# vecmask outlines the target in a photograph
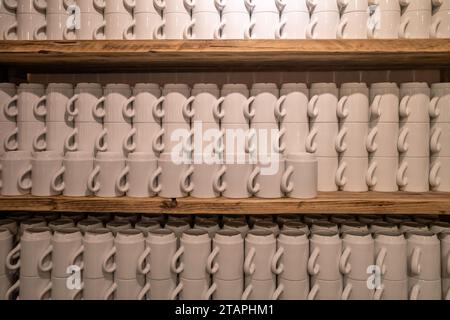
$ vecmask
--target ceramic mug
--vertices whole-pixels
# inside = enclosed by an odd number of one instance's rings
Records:
[[[281,186],[282,190],[290,197],[295,198],[312,198],[317,195],[318,183],[318,163],[314,156],[306,153],[289,154],[286,161],[286,170],[282,177]]]
[[[117,286],[115,293],[115,300],[145,300],[146,296],[150,290],[150,283],[146,283],[145,278],[146,277],[140,276],[133,279],[115,279],[115,283]]]
[[[423,280],[432,281],[440,278],[441,274],[440,267],[440,257],[441,259],[440,244],[438,238],[435,234],[429,231],[411,231],[406,234],[408,255],[408,273],[410,277],[414,277]]]
[[[71,274],[68,274],[68,268],[76,265],[82,270],[84,266],[83,257],[84,248],[83,243],[83,238],[81,232],[76,228],[65,228],[56,230],[51,240],[52,249],[51,253],[52,261],[52,277],[61,278],[66,278]]]
[[[279,274],[279,278],[291,281],[302,281],[308,278],[307,267],[307,263],[309,256],[309,243],[306,232],[298,230],[295,231],[283,230],[277,240],[278,248],[282,248],[282,255],[279,261],[279,266],[283,266],[283,271]]]
[[[83,255],[84,266],[83,271],[84,277],[88,279],[103,278],[109,275],[114,271],[113,268],[114,263],[112,258],[116,250],[114,243],[114,237],[111,231],[101,228],[87,231],[84,236],[83,241],[84,250]]]
[[[399,169],[397,175],[397,183],[400,189],[409,192],[425,192],[429,191],[429,157],[401,157],[400,160]]]
[[[88,189],[97,196],[104,197],[113,197],[122,196],[123,194],[118,187],[121,183],[118,178],[125,165],[125,160],[122,154],[117,152],[99,152],[94,162],[94,168],[89,176],[88,183]]]
[[[407,242],[404,237],[403,234],[397,231],[382,231],[375,233],[375,250],[376,264],[380,269],[383,280],[400,281],[407,279]]]
[[[369,267],[374,265],[374,259],[375,255],[374,248],[374,241],[371,235],[368,231],[346,231],[343,236],[343,250],[339,265],[340,271],[348,278],[355,280],[367,281],[368,276],[367,271]]]
[[[30,168],[31,164],[31,153],[26,151],[15,151],[6,153],[1,157],[0,164],[0,169],[2,174],[1,185],[1,194],[7,196],[18,195],[22,195],[28,193],[30,189],[22,189],[18,182],[21,181],[27,186],[31,183],[28,168]]]
[[[318,230],[313,233],[310,241],[310,256],[308,260],[308,273],[315,279],[319,279],[329,281],[340,279],[341,275],[339,268],[339,261],[341,257],[342,245],[342,241],[335,231],[323,230]]]
[[[145,275],[150,271],[150,266],[147,262],[147,258],[150,253],[150,248],[146,248],[146,242],[143,233],[139,230],[122,230],[117,233],[114,243],[116,250],[114,257],[116,267],[114,273],[115,278],[126,280],[136,279],[138,276]]]

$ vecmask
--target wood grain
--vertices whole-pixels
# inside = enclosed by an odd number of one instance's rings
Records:
[[[124,41],[111,40],[97,41],[0,41],[0,67],[9,67],[22,68],[30,71],[60,72],[64,70],[73,70],[89,72],[108,70],[114,66],[114,72],[126,71],[189,70],[283,70],[308,70],[395,68],[434,68],[447,67],[450,63],[450,41],[445,39],[421,40],[373,40],[194,40],[146,40]]]
[[[450,214],[450,193],[378,193],[374,192],[364,193],[356,193],[336,192],[334,193],[322,193],[315,199],[308,200],[282,199],[267,200],[254,198],[237,200],[220,198],[214,199],[200,199],[188,198],[176,199],[148,198],[101,198],[93,197],[73,198],[60,196],[52,197],[35,197],[31,196],[11,197],[0,197],[0,211],[43,211],[66,212],[114,212],[147,213],[194,214],[288,214],[315,213],[340,214],[344,213],[355,214],[387,214],[391,213],[400,214]]]

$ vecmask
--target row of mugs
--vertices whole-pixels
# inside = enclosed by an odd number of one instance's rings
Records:
[[[215,280],[241,281],[242,274],[246,275],[246,289],[242,295],[242,299],[257,299],[253,294],[263,294],[260,299],[279,298],[271,292],[252,291],[263,282],[272,282],[275,287],[277,275],[280,283],[308,281],[308,273],[312,278],[312,287],[308,298],[316,299],[317,283],[339,282],[343,299],[351,298],[352,287],[348,283],[368,282],[367,267],[376,266],[382,281],[377,288],[366,287],[366,298],[381,299],[390,292],[382,282],[403,281],[410,275],[410,299],[441,299],[440,282],[433,292],[420,291],[421,281],[441,281],[441,253],[443,258],[443,274],[449,274],[446,252],[449,248],[448,233],[441,233],[441,243],[431,232],[415,231],[407,233],[407,241],[400,232],[376,232],[374,240],[367,231],[346,231],[341,241],[336,232],[328,230],[313,230],[310,241],[303,231],[283,231],[277,241],[270,230],[255,230],[248,233],[244,242],[239,232],[230,230],[218,231],[212,244],[207,232],[195,229],[186,231],[182,234],[179,248],[172,230],[151,230],[146,241],[140,231],[127,230],[119,231],[115,239],[107,229],[89,230],[83,238],[77,229],[58,229],[52,239],[49,228],[32,228],[25,231],[20,244],[8,254],[6,266],[14,270],[20,266],[21,280],[29,274],[50,280],[50,269],[53,275],[57,266],[61,264],[61,272],[65,271],[64,266],[75,263],[76,258],[83,252],[84,261],[78,262],[83,264],[85,276],[89,279],[99,279],[112,272],[121,279],[138,279],[136,273],[145,274],[153,271],[152,280],[176,280],[173,274],[179,274],[183,280],[209,281],[210,274]],[[182,280],[166,299],[175,298],[184,286]],[[87,277],[86,272],[96,269],[100,277]],[[199,299],[208,299],[211,294],[203,296],[204,291],[200,290],[195,297]],[[11,263],[10,259],[20,251],[20,262]],[[346,289],[342,290],[342,274],[346,280]],[[354,299],[363,299],[357,290]],[[217,285],[206,289],[213,291],[218,290]],[[341,299],[340,294],[327,299]],[[408,298],[391,295],[391,299]],[[302,292],[294,292],[285,294],[298,295]],[[31,269],[28,274],[23,268]],[[20,285],[16,284],[9,293]]]

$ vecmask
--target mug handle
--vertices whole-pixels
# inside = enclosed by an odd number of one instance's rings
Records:
[[[367,137],[366,142],[366,148],[369,153],[373,153],[377,151],[378,150],[378,146],[376,142],[375,141],[376,136],[377,138],[378,132],[378,127],[373,127],[375,128],[372,128]]]
[[[243,293],[241,299],[242,300],[248,300],[248,299],[250,295],[253,290],[253,285],[250,283],[246,288]]]
[[[351,264],[349,263],[349,259],[351,254],[351,250],[350,247],[346,247],[342,254],[340,259],[339,262],[339,266],[340,272],[344,275],[348,275],[351,271]]]
[[[440,161],[438,161],[434,163],[430,171],[430,184],[432,188],[436,188],[440,186],[441,182],[441,178],[438,175],[441,168],[441,164]]]
[[[13,118],[17,117],[18,113],[18,110],[17,105],[18,95],[15,95],[5,103],[3,108],[5,115],[11,118]]]
[[[320,288],[319,289],[319,285],[320,284],[316,283],[311,290],[307,297],[307,300],[315,300],[318,292]]]
[[[11,250],[8,254],[6,258],[6,266],[8,270],[12,271],[19,270],[21,263],[19,258],[15,264],[10,263],[15,255],[21,251],[21,245],[19,242],[15,247],[15,248]]]
[[[317,104],[319,97],[320,96],[316,95],[312,97],[308,103],[307,110],[308,116],[311,118],[315,118],[319,115],[319,111],[317,107]]]
[[[42,291],[39,295],[38,301],[39,300],[43,300],[45,296],[51,292],[52,290],[52,282],[50,281],[47,285]]]
[[[223,32],[223,28],[224,28],[226,24],[226,20],[224,20],[219,23],[219,25],[215,28],[214,33],[214,39],[222,39],[221,33]]]
[[[118,191],[124,194],[127,192],[128,192],[130,185],[126,178],[130,171],[130,169],[129,165],[126,165],[120,173],[116,179],[115,184]],[[125,183],[123,184],[122,182],[124,179]]]
[[[196,23],[196,19],[192,19],[186,26],[183,31],[183,39],[185,39],[189,40],[195,38],[195,34],[193,32],[193,27],[194,27]]]
[[[252,31],[256,24],[256,21],[251,21],[245,29],[244,36],[244,37],[246,40],[253,39],[252,35]],[[249,0],[245,0],[246,2]]]
[[[147,261],[148,257],[149,258],[151,251],[150,247],[146,247],[142,254],[140,256],[138,260],[138,272],[143,275],[145,275],[149,273],[150,271],[150,265]],[[145,267],[143,268],[144,263],[145,263]]]
[[[17,10],[18,4],[18,0],[13,0],[11,3],[10,0],[4,0],[3,3],[6,8],[12,11],[13,11]]]
[[[136,25],[136,21],[134,19],[125,29],[123,32],[123,39],[126,40],[135,40],[136,37],[133,31]],[[126,1],[128,0],[124,0]]]
[[[116,252],[116,248],[114,245],[107,254],[104,261],[103,260],[102,267],[103,271],[107,273],[113,273],[116,269],[117,266],[115,261],[109,266],[107,265],[108,261],[112,259],[115,256]]]
[[[161,121],[165,115],[165,112],[163,108],[163,102],[165,101],[165,97],[163,96],[159,98],[152,104],[152,106],[151,107],[153,116],[156,121]]]
[[[75,29],[70,29],[65,26],[63,30],[63,39],[66,40],[76,40],[76,33]]]
[[[210,254],[207,259],[207,266],[206,264],[207,271],[209,274],[214,275],[219,269],[219,265],[216,261],[215,263],[214,261],[215,259],[220,252],[220,247],[216,246],[215,246],[213,250]],[[213,267],[213,262],[214,262],[214,266]]]
[[[430,102],[429,113],[431,118],[434,118],[432,119],[439,117],[440,113],[440,109],[438,105],[440,101],[441,97],[433,97]]]
[[[283,31],[287,23],[287,22],[284,18],[278,25],[275,32],[275,38],[278,39],[285,39],[286,37],[286,35]],[[275,1],[279,1],[281,0],[277,0]]]
[[[227,169],[225,165],[223,165],[220,170],[215,173],[213,184],[213,188],[216,193],[222,193],[226,190],[227,186],[226,182],[222,181],[222,183],[221,184],[221,180],[226,172]]]
[[[399,135],[398,141],[397,146],[398,144],[398,151],[401,153],[407,152],[409,149],[409,145],[407,141],[407,138],[410,132],[409,127],[408,129],[407,127],[402,129]]]
[[[11,133],[7,135],[4,141],[4,147],[6,151],[13,151],[17,150],[19,146],[18,145],[17,139],[13,139],[13,138],[17,138],[19,131],[18,127],[16,127]],[[12,144],[10,142],[13,140],[14,140]]]
[[[436,127],[431,133],[430,144],[430,149],[432,153],[437,153],[441,151],[442,147],[440,140],[442,134],[442,130],[440,127]]]
[[[313,128],[309,134],[308,135],[306,141],[306,149],[308,153],[315,153],[317,150],[317,144],[315,141],[316,138],[319,132],[317,128]]]
[[[369,187],[372,188],[377,185],[378,181],[378,179],[375,175],[375,171],[377,170],[378,166],[378,164],[376,160],[374,161],[373,161],[369,167],[369,168],[366,175],[366,182]]]
[[[346,137],[348,133],[348,129],[347,127],[343,127],[338,134],[335,141],[335,146],[336,150],[338,153],[342,153],[346,151],[348,148],[348,146],[346,142],[345,141],[345,137]]]
[[[27,190],[31,190],[32,186],[32,183],[31,178],[27,185],[24,182],[25,176],[30,175],[31,175],[32,171],[32,166],[30,163],[19,175],[18,182],[19,188],[26,191]]]
[[[187,171],[186,171],[182,177],[180,185],[181,189],[184,193],[189,193],[193,191],[194,187],[194,183],[191,181],[188,182],[188,181],[190,177],[194,172],[194,167],[192,164]]]
[[[212,296],[217,289],[217,284],[214,282],[211,286],[206,292],[204,298],[204,300],[210,300]]]
[[[344,161],[343,160],[340,164],[336,173],[335,179],[336,185],[342,188],[343,187],[347,184],[347,179],[344,174],[346,169],[347,169],[347,163]]]
[[[183,115],[186,119],[191,119],[194,117],[195,113],[195,109],[192,108],[192,103],[194,102],[195,98],[196,97],[192,96],[185,101],[182,107],[182,111]]]
[[[381,270],[381,274],[383,275],[386,273],[386,269],[385,260],[387,253],[387,249],[384,247],[382,247],[376,257],[376,266]]]
[[[110,288],[109,288],[105,294],[104,298],[102,299],[105,300],[112,300],[114,292],[117,290],[117,284],[115,283],[113,283]]]
[[[308,26],[306,30],[306,38],[309,39],[314,39],[315,37],[314,33],[315,27],[316,27],[318,23],[318,19],[316,18],[314,18],[308,25]]]
[[[421,266],[420,262],[422,253],[420,248],[414,248],[413,251],[410,263],[410,268],[413,275],[419,275],[421,272]]]
[[[165,39],[164,28],[166,24],[166,20],[162,20],[162,22],[154,29],[153,34],[153,38],[159,40]]]
[[[308,272],[311,276],[314,276],[318,274],[320,270],[320,266],[317,263],[317,258],[319,257],[320,251],[319,247],[315,247],[310,257],[309,257],[307,266]]]
[[[281,121],[286,117],[287,113],[286,109],[283,108],[283,106],[287,98],[287,97],[285,94],[278,99],[274,110],[276,119],[281,122]]]
[[[99,191],[101,186],[99,181],[96,181],[96,178],[100,172],[100,166],[96,165],[96,166],[93,170],[89,176],[87,186],[90,191],[94,194],[95,194]]]
[[[53,246],[49,244],[48,248],[47,248],[39,259],[38,264],[38,269],[42,272],[48,272],[52,270],[53,266],[53,262],[51,260],[45,267],[44,264],[44,259],[52,254],[53,250]]]
[[[123,148],[130,153],[135,151],[136,147],[137,147],[136,142],[134,142],[133,139],[137,132],[137,129],[133,127],[125,138],[123,142]],[[129,143],[131,141],[133,141],[133,142]]]
[[[18,23],[16,22],[9,27],[5,30],[3,35],[5,40],[18,40],[17,33]],[[14,34],[13,31],[16,30],[16,31]]]
[[[378,119],[381,115],[381,110],[380,105],[382,97],[381,95],[376,95],[370,107],[370,110],[371,118],[376,119]]]
[[[381,287],[376,289],[373,297],[374,300],[381,300],[385,289],[384,285],[382,283]]]
[[[135,8],[136,4],[136,0],[123,0],[123,2],[126,8],[131,11]]]
[[[408,107],[410,99],[410,97],[411,96],[407,95],[403,97],[400,102],[399,114],[401,118],[405,118],[409,117],[410,113],[410,108]]]
[[[151,288],[150,282],[147,282],[140,292],[137,297],[137,300],[145,300],[146,295],[150,292]]]
[[[344,30],[348,24],[348,19],[343,19],[339,24],[337,30],[337,38],[339,39],[343,39],[344,37]]]
[[[279,263],[282,256],[283,256],[284,252],[284,248],[282,247],[278,248],[278,249],[273,257],[271,265],[271,269],[274,274],[279,275],[284,272],[284,265],[283,263]]]
[[[173,273],[180,274],[184,269],[184,263],[182,262],[181,261],[177,268],[177,263],[180,258],[184,253],[185,249],[184,250],[184,246],[180,246],[179,248],[174,255],[171,260],[171,270]]]
[[[351,283],[347,283],[343,291],[341,298],[341,300],[348,300],[353,289],[353,287]]]
[[[400,39],[404,39],[409,38],[409,34],[406,31],[406,29],[410,22],[410,20],[411,19],[407,18],[400,24],[399,31],[399,37]]]
[[[254,143],[252,143],[254,140],[256,136],[256,130],[252,129],[248,129],[250,130],[246,133],[245,139],[246,137],[245,146],[245,152],[251,154],[252,154],[256,151],[257,145]]]
[[[245,118],[249,121],[250,121],[254,118],[255,114],[255,110],[251,108],[251,106],[255,100],[255,97],[251,96],[253,97],[248,98],[243,104],[243,111]]]
[[[439,17],[430,27],[430,38],[437,38],[437,35],[438,29],[442,21]]]
[[[47,96],[45,95],[41,97],[33,104],[33,112],[36,117],[45,117],[47,114],[47,108],[44,104],[42,111],[39,111],[39,106],[45,102],[46,102],[47,98]]]
[[[158,167],[156,171],[153,174],[150,180],[150,189],[151,189],[153,193],[158,194],[162,189],[162,184],[158,182],[158,178],[161,174],[162,172],[162,168],[160,167]]]
[[[94,7],[96,7],[96,8],[101,10],[105,9],[106,5],[106,0],[93,0]]]
[[[42,139],[47,133],[47,128],[43,128],[39,134],[33,139],[33,148],[38,151],[43,151],[47,148],[47,144],[45,140],[39,145],[38,141]]]
[[[20,279],[19,279],[8,289],[4,297],[5,300],[10,300],[11,298],[12,293],[16,291],[16,290],[20,288]]]
[[[274,141],[274,145],[273,148],[276,153],[284,153],[286,149],[286,144],[283,139],[287,132],[287,129],[284,127],[282,127],[280,131],[279,129],[278,136],[278,141]]]
[[[294,188],[294,184],[291,180],[291,178],[294,172],[294,168],[291,164],[284,173],[282,177],[281,186],[282,192],[286,194],[290,194],[293,190]]]
[[[39,33],[42,33],[44,35],[44,39],[42,40],[47,40],[46,32],[47,26],[47,24],[48,23],[44,22],[34,30],[33,35],[33,39],[36,40],[41,40],[39,36]]]
[[[107,130],[105,127],[96,139],[95,143],[95,147],[97,151],[103,152],[107,151],[108,145],[108,144],[105,140],[105,139],[107,135]]]
[[[33,5],[34,5],[36,9],[43,11],[45,11],[47,8],[47,3],[46,1],[42,3],[38,0],[33,0]]]
[[[346,119],[349,115],[349,110],[345,106],[348,100],[348,96],[344,96],[339,100],[337,110],[337,114],[340,119]]]
[[[74,129],[70,135],[65,139],[64,146],[67,151],[73,152],[78,150],[78,144],[76,140],[76,136],[78,135],[78,130],[79,129],[75,128]],[[71,144],[71,141],[73,141],[73,144]]]
[[[408,164],[405,160],[400,167],[397,173],[397,183],[401,188],[405,187],[408,183],[408,179],[405,174],[406,174],[406,170],[408,169]]]
[[[215,4],[219,11],[222,11],[226,6],[226,0],[214,0]]]
[[[69,116],[71,121],[79,114],[79,110],[75,107],[75,103],[79,98],[79,94],[75,94],[75,95],[71,97],[68,101],[66,105],[66,112]]]
[[[420,285],[419,284],[415,284],[411,290],[410,295],[410,300],[418,300],[421,289]]]
[[[62,176],[63,176],[66,170],[66,169],[63,165],[55,174],[52,179],[51,182],[51,187],[55,192],[59,193],[63,192],[65,188],[65,184]],[[61,177],[62,182],[58,185],[57,184],[57,179]]]
[[[165,9],[166,5],[165,0],[153,0],[154,5],[161,11],[163,11]]]
[[[225,115],[225,111],[221,109],[221,107],[226,98],[222,97],[221,97],[214,103],[213,108],[213,114],[215,118],[215,119],[219,121],[223,119]]]
[[[103,21],[98,27],[94,29],[93,34],[93,39],[96,40],[105,40],[106,38],[105,33],[106,21]],[[102,34],[101,31],[101,30],[103,30]]]
[[[74,254],[72,258],[71,259],[71,263],[72,265],[76,265],[76,262],[79,257],[84,253],[84,245],[81,245],[78,249]],[[82,271],[84,268],[84,262],[82,259],[80,263],[78,266]]]
[[[163,152],[165,148],[165,147],[164,143],[161,142],[160,144],[159,140],[164,136],[166,130],[162,129],[153,137],[152,144],[152,148],[154,152],[154,153],[158,154]]]
[[[136,99],[134,96],[132,97],[131,97],[124,102],[122,109],[123,116],[126,118],[131,119],[135,117],[135,112],[134,103]],[[130,109],[128,108],[131,107]]]
[[[183,0],[184,4],[188,7],[187,8],[191,10],[194,9],[194,8],[196,4],[195,0]]]
[[[173,291],[170,296],[169,300],[176,300],[177,297],[181,292],[184,288],[184,285],[182,279],[180,279],[180,281],[176,288]]]
[[[280,297],[283,292],[284,292],[285,288],[284,284],[280,283],[282,284],[279,284],[279,285],[275,291],[272,296],[272,300],[279,300]]]
[[[102,119],[105,117],[106,113],[105,109],[104,108],[104,103],[106,99],[103,95],[103,97],[99,98],[93,107],[92,111],[95,118]]]
[[[256,249],[253,247],[251,247],[244,261],[244,271],[245,275],[249,275],[250,276],[254,274],[255,270],[255,263],[254,265],[253,260],[254,258],[256,253]]]
[[[249,193],[253,195],[259,192],[260,190],[260,184],[256,182],[257,177],[260,175],[261,171],[259,167],[255,167],[251,174],[250,174],[249,178],[247,182],[247,189]]]

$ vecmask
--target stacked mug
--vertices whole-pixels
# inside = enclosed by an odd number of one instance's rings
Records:
[[[433,10],[431,29],[430,34],[431,38],[450,38],[450,2],[443,0],[433,0],[432,3],[434,5]]]
[[[220,20],[220,11],[222,7],[221,1],[217,0],[214,1],[210,0],[197,0],[193,2],[192,15],[192,19],[189,28],[188,39],[216,39],[220,38],[220,31],[224,25]]]
[[[82,232],[77,228],[61,228],[56,228],[51,241],[51,258],[52,262],[51,275],[51,296],[52,300],[77,300],[81,299],[82,291],[81,272],[83,268],[83,253],[84,249]],[[74,221],[68,220],[72,223]]]
[[[20,278],[8,290],[5,297],[8,301],[14,292],[19,288],[19,300],[39,300],[48,299],[51,295],[51,271],[52,265],[51,256],[52,244],[51,246],[52,233],[50,229],[45,227],[32,227],[24,231],[19,243],[14,249],[9,252],[6,262],[6,267],[12,271],[20,269]]]
[[[221,20],[221,27],[220,39],[243,39],[247,36],[248,29],[250,26],[250,15],[251,7],[246,1],[242,0],[234,1],[229,1],[220,0],[216,1],[222,9]]]
[[[174,297],[178,294],[180,300],[209,300],[216,289],[216,284],[211,284],[211,275],[207,268],[208,257],[211,255],[211,240],[207,231],[196,229],[191,229],[183,232],[180,241],[180,246],[175,254],[173,258],[172,269],[180,275],[178,286],[175,290]]]
[[[8,35],[6,31],[10,29],[10,26],[14,26],[16,28],[17,24],[16,15],[16,10],[17,8],[14,3],[10,3],[10,1],[2,1],[2,5],[0,7],[0,40],[6,40]]]
[[[309,241],[308,236],[304,231],[298,230],[283,230],[277,240],[277,244],[279,256],[278,265],[275,269],[278,275],[278,286],[274,297],[281,300],[306,300],[310,289],[306,262],[309,257]]]
[[[94,39],[97,40],[105,39],[112,40],[120,40],[127,39],[132,31],[135,22],[133,18],[133,10],[135,6],[135,1],[127,0],[117,0],[111,1],[101,0],[96,2],[96,6],[104,10],[104,18],[103,23],[94,30]]]
[[[154,38],[159,39],[190,39],[190,29],[192,25],[191,17],[191,13],[195,2],[192,0],[177,0],[173,1],[161,0],[155,0],[156,5],[160,8],[163,8],[163,20],[156,28],[154,34]]]
[[[448,165],[450,162],[450,83],[436,83],[431,86],[432,97],[430,114],[432,118],[431,122],[432,126],[430,145],[431,153],[430,184],[432,190],[435,191],[450,192],[450,166]]]
[[[94,161],[94,167],[88,177],[87,185],[90,192],[99,197],[119,197],[125,194],[126,181],[123,185],[124,180],[121,176],[126,166],[125,158],[122,152],[107,152],[98,152]]]
[[[340,98],[337,110],[337,114],[340,119],[340,130],[336,138],[336,148],[340,155],[339,166],[336,175],[336,183],[342,191],[363,192],[368,191],[368,187],[365,179],[368,167],[368,152],[366,146],[366,140],[368,133],[369,109],[369,91],[365,83],[343,83],[340,89]]]
[[[262,1],[248,0],[244,1],[251,10],[251,22],[248,28],[245,33],[245,39],[275,39],[280,32],[280,10],[284,5],[283,1],[278,0]]]
[[[430,89],[427,83],[422,83],[413,82],[409,83],[403,83],[400,88],[400,94],[401,98],[399,114],[400,114],[400,132],[398,142],[398,147],[400,154],[400,163],[397,178],[400,189],[410,192],[425,192],[429,191],[429,173],[430,139]]]
[[[14,239],[12,234],[10,230],[3,225],[1,225],[0,230],[0,300],[6,299],[6,293],[12,284],[12,274],[6,266],[7,257],[9,253],[13,247]]]
[[[337,114],[338,102],[338,90],[335,83],[312,83],[310,90],[310,100],[308,104],[308,115],[310,118],[310,132],[306,140],[306,151],[313,154],[317,157],[318,165],[318,191],[337,191],[338,187],[335,179],[339,161],[335,140],[339,132],[339,126]]]
[[[83,257],[84,266],[83,267],[83,300],[105,300],[112,299],[117,286],[114,282],[113,275],[116,266],[114,260],[112,259],[116,251],[116,247],[114,245],[114,235],[107,229],[98,228],[100,229],[89,230],[84,234],[83,243],[84,248]]]
[[[67,27],[69,20],[70,16],[68,10],[70,5],[72,4],[73,0],[47,0],[46,19],[46,40],[72,40],[75,36],[75,28],[70,29]]]
[[[207,261],[207,269],[209,273],[213,275],[213,286],[214,291],[212,296],[213,300],[240,300],[242,296],[244,281],[243,276],[244,254],[244,241],[240,232],[236,230],[220,230],[215,235],[213,239],[213,249]]]
[[[366,39],[371,31],[368,25],[369,20],[368,1],[366,0],[338,0],[341,10],[341,20],[338,26],[337,33],[337,39]]]
[[[396,83],[375,83],[371,85],[370,94],[370,116],[369,133],[367,139],[367,149],[370,153],[369,168],[367,176],[367,183],[370,190],[382,192],[394,192],[398,191],[398,186],[396,178],[398,167],[398,148],[397,144],[399,133],[399,89]]]
[[[194,139],[196,134],[201,134],[200,139],[196,139],[193,148],[194,152],[193,156],[194,166],[194,171],[192,175],[192,179],[193,189],[190,195],[196,198],[212,198],[219,197],[226,188],[221,181],[226,169],[223,165],[222,157],[224,149],[223,140],[224,133],[220,130],[220,121],[223,117],[224,113],[220,111],[220,107],[224,100],[220,95],[220,91],[217,85],[213,84],[194,84],[191,94],[193,99],[189,113],[192,115],[192,126],[194,134]],[[205,140],[211,143],[205,144],[201,143],[196,142]]]
[[[146,274],[149,272],[150,268],[147,258],[150,253],[150,249],[146,247],[146,243],[143,232],[135,229],[119,230],[114,241],[115,250],[114,259],[114,282],[116,286],[114,294],[116,300],[144,300],[150,289],[150,284],[146,282]]]
[[[412,38],[419,39],[426,39],[430,37],[430,29],[432,17],[432,2],[437,2],[437,0],[428,1],[418,0],[400,0],[400,4],[402,8],[401,21],[399,28],[399,38],[404,39],[408,39]]]
[[[73,97],[71,97],[66,106],[67,120],[71,120],[74,119],[74,128],[73,135],[67,140],[66,150],[73,151],[80,151],[88,153],[94,156],[96,152],[96,140],[102,131],[103,129],[103,118],[101,113],[96,112],[97,107],[105,101],[103,94],[103,89],[100,84],[92,83],[79,83],[75,88]]]
[[[276,274],[280,272],[281,268],[277,264],[279,258],[281,249],[277,249],[277,243],[273,231],[261,230],[251,230],[245,239],[245,258],[244,263],[245,285],[245,289],[241,300],[272,300],[276,298]]]
[[[440,242],[436,234],[430,231],[412,231],[406,233],[407,241],[408,263],[408,274],[409,300],[440,300],[442,296],[441,279],[441,266],[439,262],[441,258]]]
[[[16,10],[16,17],[17,21],[6,29],[4,33],[4,38],[7,40],[42,40],[46,38],[46,11],[47,5],[46,0],[8,0],[3,2],[6,3],[6,7],[11,11]]]
[[[45,149],[49,151],[54,151],[63,154],[67,151],[66,146],[69,146],[71,138],[73,140],[74,126],[74,121],[66,114],[66,105],[73,96],[74,94],[72,85],[67,83],[50,83],[47,87],[46,94],[43,98],[46,104],[41,108],[35,108],[34,113],[41,117],[46,117],[46,129],[42,132],[45,137]]]
[[[340,21],[340,6],[339,4],[340,0],[329,0],[321,1],[311,0],[307,0],[307,3],[310,9],[311,16],[311,20],[306,31],[306,37],[309,39],[337,39],[337,32]]]
[[[17,126],[16,122],[17,114],[17,103],[16,86],[12,83],[0,83],[0,99],[3,103],[0,110],[0,153],[2,156],[5,152],[9,151],[7,147],[8,143],[7,136],[16,130]]]
[[[126,33],[125,37],[127,40],[138,39],[151,39],[156,38],[155,34],[157,26],[161,24],[162,20],[162,14],[163,8],[159,7],[160,1],[138,0],[135,1],[134,14],[134,18],[132,26],[133,30],[133,33]]]
[[[286,0],[282,1],[278,1],[278,3],[283,4],[280,8],[281,12],[279,28],[276,31],[276,39],[306,39],[306,31],[310,22],[310,15],[308,6],[306,0],[298,1],[300,0]]]
[[[174,233],[168,229],[158,229],[149,232],[146,240],[147,244],[146,244],[150,251],[150,254],[147,260],[150,266],[150,270],[146,276],[146,280],[150,285],[150,290],[147,295],[147,298],[153,300],[172,300],[176,299],[177,294],[175,290],[177,286],[177,272],[172,267],[172,260],[177,250],[177,239]]]
[[[100,0],[77,0],[76,3],[78,5],[80,12],[79,28],[75,28],[75,38],[78,40],[92,40],[96,38],[101,36],[93,34],[96,30],[100,31],[103,24],[104,8],[104,1]]]
[[[382,39],[398,39],[399,35],[399,31],[401,15],[401,10],[400,1],[379,0],[369,0],[369,4],[372,6],[375,6],[374,11],[371,16],[369,21],[369,38]]]
[[[439,235],[441,242],[441,266],[442,282],[443,298],[449,301],[450,297],[450,233],[448,229],[440,233]]]

